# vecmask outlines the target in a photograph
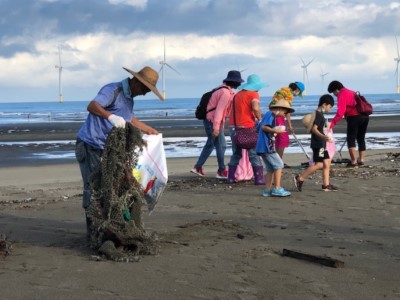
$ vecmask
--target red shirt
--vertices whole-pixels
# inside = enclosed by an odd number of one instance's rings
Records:
[[[229,126],[235,126],[234,121],[234,112],[236,119],[236,126],[247,128],[253,127],[256,125],[255,120],[255,116],[252,107],[252,102],[256,101],[260,102],[260,97],[257,91],[240,90],[236,95],[232,103],[232,108],[229,122]],[[235,106],[233,109],[233,104]]]
[[[339,92],[337,96],[337,112],[331,122],[330,128],[334,128],[334,127],[343,117],[360,115],[355,106],[356,105],[355,96],[355,92],[344,87],[343,87]]]

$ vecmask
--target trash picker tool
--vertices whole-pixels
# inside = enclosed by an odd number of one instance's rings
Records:
[[[352,161],[350,159],[346,159],[345,157],[345,160],[342,156],[342,153],[341,152],[343,148],[346,143],[347,140],[345,138],[338,152],[340,157],[340,159],[332,160],[333,163],[343,164],[344,163],[348,163]]]
[[[306,156],[308,160],[308,164],[311,165],[315,164],[314,163],[310,156],[305,150],[303,146],[296,136],[294,132],[292,132],[292,134],[298,144],[299,145]]]
[[[340,159],[343,160],[341,152],[346,142],[346,140],[345,138],[341,146],[339,152],[338,150],[340,157]]]

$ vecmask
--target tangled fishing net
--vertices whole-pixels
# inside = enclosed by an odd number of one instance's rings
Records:
[[[91,186],[92,192],[91,201],[86,213],[89,223],[90,246],[106,256],[107,258],[119,261],[130,261],[132,257],[137,255],[154,254],[158,251],[155,242],[155,236],[146,232],[142,223],[142,213],[141,208],[144,203],[144,195],[142,187],[132,175],[132,170],[137,164],[139,153],[145,144],[138,129],[128,122],[125,128],[113,128],[108,136],[99,167],[91,176]]]

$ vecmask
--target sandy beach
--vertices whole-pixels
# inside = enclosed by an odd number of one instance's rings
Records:
[[[205,167],[207,178],[201,178],[189,173],[195,158],[168,159],[169,183],[155,211],[149,216],[143,206],[145,230],[157,233],[160,250],[156,256],[143,256],[137,263],[120,263],[104,260],[86,246],[84,214],[81,204],[81,181],[78,164],[72,163],[0,167],[0,232],[12,248],[0,251],[0,287],[2,299],[396,299],[400,298],[400,238],[399,187],[400,167],[399,149],[368,151],[365,167],[349,169],[339,163],[332,166],[332,183],[340,187],[338,192],[321,192],[321,172],[306,181],[301,192],[295,191],[292,178],[300,169],[284,169],[283,186],[293,192],[289,198],[265,198],[261,196],[261,187],[248,182],[230,185],[214,178],[217,160],[211,156]],[[333,268],[299,259],[282,256],[283,248],[338,260],[344,263],[343,267]],[[288,164],[295,166],[304,160],[304,154],[289,154],[285,159]],[[392,121],[387,127],[397,130]],[[5,250],[11,250],[6,257]]]

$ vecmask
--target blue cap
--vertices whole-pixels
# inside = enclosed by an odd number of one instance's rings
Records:
[[[301,82],[296,81],[295,83],[299,89],[300,91],[300,95],[303,91],[304,93],[305,85]]]

